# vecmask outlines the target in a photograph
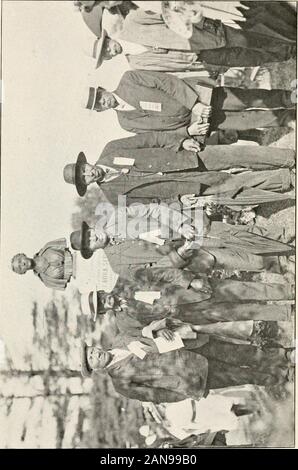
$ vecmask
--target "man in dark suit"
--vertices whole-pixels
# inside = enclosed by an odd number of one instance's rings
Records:
[[[208,343],[191,350],[187,350],[187,345],[182,349],[160,354],[152,340],[145,338],[137,338],[118,334],[110,350],[105,351],[97,347],[91,347],[84,343],[82,347],[81,360],[81,372],[84,377],[90,377],[94,371],[106,371],[111,378],[114,387],[117,392],[129,398],[147,402],[162,403],[181,401],[187,398],[199,399],[208,395],[209,390],[247,384],[264,385],[274,385],[286,383],[289,379],[289,365],[283,351],[264,352],[253,346],[242,346],[216,342]]]
[[[101,223],[95,230],[83,221],[81,230],[72,232],[70,238],[72,249],[80,251],[84,259],[89,259],[97,249],[104,249],[112,270],[125,278],[136,278],[136,272],[144,284],[149,277],[149,283],[156,284],[166,281],[188,288],[199,282],[194,279],[202,273],[209,273],[214,269],[249,271],[260,271],[270,268],[274,269],[278,258],[274,261],[271,257],[267,259],[268,252],[266,242],[262,243],[262,237],[249,234],[241,238],[225,236],[226,242],[220,240],[220,234],[217,240],[199,235],[197,240],[191,242],[194,237],[192,231],[184,244],[181,235],[175,239],[169,233],[163,238],[154,237],[154,239],[137,237],[132,239],[124,233],[121,237],[110,235],[102,228]],[[274,251],[268,254],[280,254],[280,250],[291,254],[292,248],[278,242],[267,240]],[[155,272],[153,281],[150,276],[151,271]],[[254,236],[256,240],[256,248],[253,242]],[[196,228],[201,231],[204,226]]]
[[[230,205],[241,204],[259,204],[264,202],[287,199],[293,195],[275,193],[281,191],[289,191],[292,186],[292,181],[294,177],[288,168],[284,168],[275,170],[259,171],[234,175],[219,171],[201,171],[193,166],[198,164],[196,155],[187,153],[185,163],[181,162],[179,164],[183,170],[177,169],[177,157],[172,160],[162,160],[161,165],[164,171],[159,171],[155,155],[153,159],[151,151],[151,160],[136,162],[134,158],[125,158],[116,156],[112,159],[106,155],[109,165],[102,164],[100,158],[95,165],[88,164],[85,154],[81,151],[75,164],[69,164],[64,167],[64,181],[75,186],[79,195],[84,196],[90,184],[97,183],[108,200],[114,205],[118,205],[118,195],[125,195],[127,204],[138,202],[148,203],[153,201],[178,202],[182,196],[192,194],[203,196],[215,195],[219,203]],[[257,192],[258,198],[250,202],[251,192]],[[248,190],[248,198],[244,197]],[[213,156],[209,159],[214,161]]]
[[[261,332],[265,331],[260,324],[277,329],[277,322],[291,321],[294,307],[277,303],[268,304],[272,297],[279,298],[287,294],[282,285],[275,285],[265,286],[265,284],[252,282],[244,282],[232,280],[211,280],[212,290],[207,295],[202,291],[191,288],[187,290],[175,285],[175,276],[171,276],[174,284],[169,287],[155,285],[152,287],[138,283],[138,279],[132,281],[119,277],[116,284],[111,292],[93,291],[81,295],[81,307],[84,314],[89,316],[95,321],[107,312],[112,313],[118,330],[122,333],[143,331],[143,336],[151,337],[150,332],[162,329],[182,326],[181,322],[186,325],[190,325],[193,330],[190,337],[195,337],[194,332],[205,334],[249,341],[254,341],[257,334],[255,327]],[[271,331],[269,340],[274,341],[274,335]],[[152,281],[156,283],[153,270]]]
[[[129,132],[138,133],[152,131],[163,131],[174,132],[185,137],[192,135],[205,135],[209,129],[209,124],[202,124],[202,119],[209,117],[211,110],[208,106],[210,102],[210,86],[197,85],[195,89],[184,81],[174,76],[160,72],[138,71],[129,71],[124,73],[116,90],[111,92],[101,88],[90,88],[86,108],[99,112],[111,109],[115,109],[121,127]],[[281,126],[288,126],[295,118],[295,107],[291,99],[292,91],[280,90],[245,89],[221,87],[215,87],[212,92],[211,104],[212,112],[210,120],[210,130],[223,129],[241,130]],[[191,124],[192,117],[194,122]]]
[[[103,165],[117,169],[127,168],[136,169],[142,172],[162,172],[191,170],[204,171],[214,171],[235,169],[239,170],[265,170],[295,167],[295,150],[274,147],[243,145],[209,145],[202,151],[199,143],[193,139],[184,139],[177,135],[160,132],[147,132],[128,137],[111,141],[105,146],[96,164]]]

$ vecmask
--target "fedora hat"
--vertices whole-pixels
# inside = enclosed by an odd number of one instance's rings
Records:
[[[81,306],[83,314],[87,315],[91,315],[93,318],[94,323],[97,319],[97,315],[106,313],[106,311],[103,305],[101,300],[101,296],[104,292],[103,290],[99,290],[99,291],[94,290],[92,291],[91,291],[87,294],[82,294],[81,297]]]
[[[103,53],[102,55],[103,50],[104,42],[107,36],[107,34],[106,30],[103,30],[100,38],[98,38],[94,41],[92,53],[92,57],[96,60],[96,64],[95,69],[99,68],[103,61]]]
[[[81,197],[84,196],[87,190],[87,185],[83,180],[80,175],[81,171],[80,171],[82,166],[87,163],[86,155],[81,151],[78,156],[75,164],[68,164],[64,167],[63,174],[65,183],[74,184],[76,188],[78,193]]]
[[[96,104],[99,98],[99,94],[105,89],[101,87],[94,88],[96,87],[88,87],[88,96],[86,105],[84,105],[85,109],[98,111]]]
[[[86,240],[88,231],[90,228],[88,224],[84,221],[82,223],[81,230],[78,230],[71,233],[70,238],[70,243],[73,250],[80,251],[83,258],[85,259],[89,259],[93,255],[93,251],[92,250],[88,248],[88,241]]]
[[[87,343],[84,341],[82,341],[81,346],[81,373],[84,378],[91,377],[92,373],[92,369],[90,369],[89,364],[88,366],[87,351],[88,346]]]

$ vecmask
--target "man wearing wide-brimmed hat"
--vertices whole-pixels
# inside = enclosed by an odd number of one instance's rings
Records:
[[[289,41],[251,31],[233,28],[224,24],[219,20],[204,17],[192,24],[189,33],[189,37],[185,37],[167,26],[177,26],[177,13],[173,8],[173,2],[167,2],[167,6],[162,3],[163,16],[157,13],[146,11],[140,8],[135,11],[131,11],[124,20],[122,30],[114,39],[120,42],[132,43],[158,53],[167,61],[167,54],[183,52],[193,53],[192,62],[196,60],[210,64],[222,65],[232,67],[261,65],[267,62],[283,61],[296,56],[296,46],[294,41]],[[184,26],[182,21],[180,29]]]
[[[289,379],[289,372],[290,366],[288,360],[279,349],[273,354],[268,354],[252,346],[221,343],[217,341],[214,348],[214,342],[208,343],[200,347],[193,347],[188,350],[186,346],[178,350],[160,354],[152,340],[145,338],[128,336],[120,334],[116,336],[111,349],[106,350],[83,343],[81,353],[81,372],[84,377],[91,377],[93,372],[98,372],[106,371],[111,378],[116,391],[127,398],[156,403],[176,402],[189,398],[199,399],[208,395],[210,390],[214,389],[247,384],[262,385],[270,385],[285,384]]]
[[[280,271],[278,255],[282,254],[290,255],[294,252],[292,247],[276,241],[268,239],[245,230],[238,229],[231,226],[230,230],[225,228],[227,224],[221,224],[213,230],[211,225],[210,236],[198,232],[203,226],[200,217],[201,226],[195,230],[187,220],[179,238],[172,238],[169,232],[158,237],[152,237],[152,232],[148,232],[148,236],[143,236],[144,231],[133,239],[127,234],[120,238],[116,235],[113,236],[103,228],[101,222],[93,228],[83,222],[81,230],[73,232],[70,237],[72,250],[81,252],[82,256],[88,259],[97,249],[104,249],[110,265],[113,271],[126,279],[140,280],[144,285],[148,280],[154,285],[168,283],[186,288],[192,287],[202,291],[202,300],[210,298],[211,289],[206,278],[198,279],[202,274],[210,273],[214,269],[218,269],[246,271],[262,271],[267,269]],[[262,291],[261,300],[268,300],[267,295]],[[273,296],[281,294],[278,286],[276,294],[273,287]],[[259,295],[255,292],[249,299],[253,299]],[[232,288],[240,291],[240,287],[236,285]],[[236,297],[231,291],[229,295]],[[251,296],[251,292],[245,295]]]
[[[283,200],[294,197],[291,193],[279,194],[280,191],[290,191],[295,177],[288,168],[242,173],[235,175],[220,171],[204,171],[195,153],[187,152],[182,152],[181,158],[168,150],[159,153],[164,156],[161,161],[156,158],[156,149],[147,149],[143,159],[137,155],[142,155],[142,151],[137,149],[131,151],[127,149],[126,156],[119,156],[117,144],[112,143],[107,145],[102,156],[95,165],[89,164],[83,152],[79,154],[76,163],[68,164],[64,167],[64,181],[75,186],[79,195],[84,196],[89,185],[95,183],[99,186],[108,201],[117,207],[119,195],[126,195],[126,205],[136,202],[148,203],[156,201],[179,202],[182,196],[192,194],[203,196],[216,196],[218,202],[227,205],[242,204],[246,205],[278,200]],[[216,165],[213,149],[204,151],[211,157],[205,159],[207,165]],[[263,158],[259,163],[260,167],[270,165],[268,158],[263,152]],[[226,169],[236,153],[231,150],[231,159],[228,154],[226,162],[222,164]],[[293,151],[285,152],[291,167],[293,163]],[[273,159],[279,160],[279,152],[272,150]],[[130,147],[130,143],[122,139],[121,148],[126,146]],[[248,154],[248,163],[254,159],[251,150]],[[224,145],[223,155],[227,154],[226,149]],[[244,169],[250,168],[248,164]],[[173,160],[169,157],[173,154]]]
[[[202,81],[215,85],[219,73],[225,72],[227,68],[222,66],[212,65],[199,61],[197,53],[175,50],[168,50],[149,47],[130,42],[117,38],[111,38],[105,29],[99,39],[95,40],[92,46],[92,56],[95,61],[95,69],[99,68],[104,61],[110,60],[119,55],[123,54],[127,60],[131,69],[154,71],[173,72],[182,72],[186,71],[197,72]]]

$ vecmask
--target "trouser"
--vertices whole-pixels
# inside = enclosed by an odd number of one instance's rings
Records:
[[[272,349],[263,351],[254,346],[248,345],[236,345],[213,339],[210,339],[208,343],[195,351],[207,358],[208,362],[208,374],[206,386],[207,390],[247,384],[264,385],[273,385],[285,383],[287,379],[288,367],[288,362],[285,356],[283,349]]]
[[[277,303],[273,304],[263,303],[258,303],[255,301],[251,301],[241,302],[241,300],[236,302],[222,301],[212,297],[212,298],[201,302],[195,303],[180,307],[179,312],[175,317],[185,322],[200,325],[207,325],[211,323],[237,321],[248,321],[252,320],[263,321],[291,321],[292,311],[291,305],[286,304],[282,305]]]
[[[273,226],[270,231],[256,225],[231,225],[226,223],[213,221],[211,224],[207,237],[203,239],[203,247],[208,249],[214,242],[214,246],[224,246],[246,250],[250,253],[264,256],[277,255],[289,255],[294,254],[294,247],[278,241],[282,236],[282,231],[280,227]]]
[[[295,47],[294,40],[292,43],[287,40],[283,41],[274,37],[261,34],[256,32],[233,28],[228,26],[224,25],[226,39],[226,43],[225,47],[229,48],[232,47],[239,47],[245,49],[251,49],[270,52],[268,53],[273,53],[279,56],[280,60],[287,60],[294,55]]]
[[[222,65],[230,67],[245,67],[262,65],[265,63],[284,61],[296,56],[296,47],[294,43],[279,40],[272,37],[263,35],[253,32],[246,31],[224,26],[226,34],[226,44],[224,47],[215,49],[207,49],[199,51],[199,59],[207,63],[217,65]]]
[[[292,168],[295,163],[295,151],[288,149],[283,149],[271,147],[260,146],[256,147],[248,145],[247,146],[243,145],[211,145],[206,147],[204,151],[200,152],[198,156],[201,161],[207,170],[228,170],[232,168],[237,168],[257,170],[266,170],[284,168]]]
[[[210,123],[210,130],[221,129],[230,129],[241,130],[281,126],[287,126],[290,121],[295,119],[295,104],[291,101],[292,91],[284,90],[243,89],[239,88],[217,87],[213,90],[211,102],[212,112]]]
[[[289,169],[281,169],[277,170],[255,171],[241,173],[236,175],[231,175],[222,182],[211,184],[208,188],[204,190],[204,195],[218,195],[219,200],[220,202],[220,194],[229,193],[236,193],[244,188],[255,188],[265,190],[280,192],[289,191],[291,187],[291,174]],[[202,176],[200,183],[204,185],[204,180]]]
[[[269,264],[266,259],[259,255],[251,253],[243,248],[239,247],[232,247],[210,248],[203,247],[199,250],[194,250],[187,268],[191,271],[200,273],[207,272],[211,269],[223,269],[229,271],[237,270],[242,271],[251,271],[255,272],[262,271],[269,268]],[[204,265],[201,259],[202,251],[204,251]]]
[[[251,301],[286,300],[294,299],[292,286],[288,284],[264,283],[249,281],[239,281],[227,279],[219,280],[211,279],[210,282],[213,288],[213,299],[218,302],[238,302],[250,300]]]

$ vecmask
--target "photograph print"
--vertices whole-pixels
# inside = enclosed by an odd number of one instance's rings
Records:
[[[2,91],[1,98],[1,278],[0,351],[0,449],[90,448],[105,449],[295,448],[296,287],[295,282],[297,47],[297,2],[284,1],[105,1],[1,0]]]

